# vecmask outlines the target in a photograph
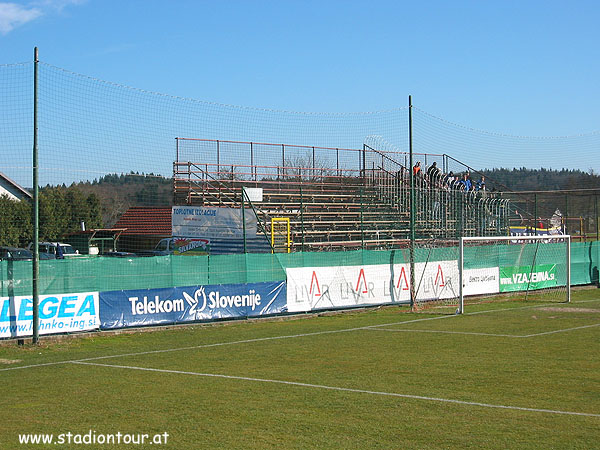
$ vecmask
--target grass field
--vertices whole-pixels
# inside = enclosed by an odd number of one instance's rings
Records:
[[[571,304],[510,301],[469,305],[463,316],[409,313],[405,308],[391,307],[301,318],[195,326],[43,341],[41,347],[0,345],[0,448],[361,448],[597,448],[600,444],[600,289],[574,290]],[[72,439],[111,434],[149,435],[145,442],[159,434],[162,445],[73,445],[19,445],[19,435],[47,433]]]

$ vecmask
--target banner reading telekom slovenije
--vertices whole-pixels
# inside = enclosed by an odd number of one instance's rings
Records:
[[[286,312],[287,306],[285,281],[246,284],[224,285],[211,285],[140,290],[100,292],[100,320],[102,329],[109,329],[150,325],[167,324],[233,318],[252,317],[276,314]]]

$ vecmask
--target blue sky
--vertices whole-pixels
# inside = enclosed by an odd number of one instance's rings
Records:
[[[332,1],[275,1],[41,0],[33,1],[0,2],[0,63],[31,61],[34,45],[39,47],[41,61],[80,73],[151,91],[221,103],[297,111],[340,112],[375,111],[405,106],[410,93],[416,106],[432,114],[469,127],[520,136],[563,136],[600,130],[600,3],[595,1]]]

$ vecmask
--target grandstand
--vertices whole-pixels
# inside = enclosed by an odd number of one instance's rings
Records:
[[[177,138],[177,157],[173,170],[175,205],[240,207],[243,199],[254,208],[264,234],[271,236],[272,219],[289,219],[292,251],[346,250],[355,248],[386,249],[406,247],[410,234],[410,174],[405,153],[377,149],[365,143],[362,149],[347,149]],[[423,155],[426,164],[415,177],[415,230],[417,239],[456,239],[462,236],[494,236],[507,234],[511,209],[508,200],[485,189],[469,189],[452,176],[451,165],[466,173],[473,169],[445,155]],[[242,197],[242,189],[261,188],[262,196],[257,202]],[[442,168],[437,167],[438,159]]]

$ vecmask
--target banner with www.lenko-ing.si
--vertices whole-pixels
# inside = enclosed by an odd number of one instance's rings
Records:
[[[99,310],[99,292],[86,292],[84,293],[77,293],[46,295],[39,296],[39,335],[87,331],[98,329],[100,325]],[[29,296],[0,297],[0,338],[12,338],[33,336],[33,298]]]

